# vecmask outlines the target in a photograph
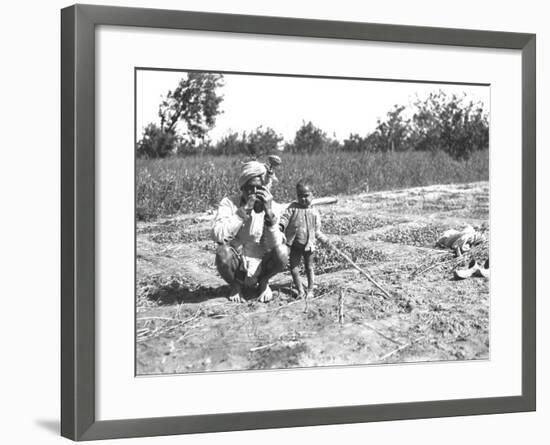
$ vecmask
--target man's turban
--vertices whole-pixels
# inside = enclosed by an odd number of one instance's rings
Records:
[[[264,164],[257,161],[250,161],[245,163],[244,162],[241,173],[239,177],[239,188],[242,188],[249,180],[258,176],[262,176],[262,180],[267,171],[266,167]]]

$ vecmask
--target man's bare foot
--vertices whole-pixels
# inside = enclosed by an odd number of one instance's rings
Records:
[[[269,285],[268,285],[264,288],[266,289],[262,291],[259,296],[258,299],[260,302],[266,303],[272,300],[273,298],[273,294],[271,289]]]
[[[229,301],[236,303],[244,303],[245,301],[245,300],[238,292],[228,297]]]

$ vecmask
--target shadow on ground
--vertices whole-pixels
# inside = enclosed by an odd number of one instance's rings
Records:
[[[165,284],[157,286],[153,286],[146,291],[146,298],[162,306],[166,306],[185,303],[199,303],[214,299],[230,297],[231,289],[228,285],[223,285],[218,287],[204,286],[193,286],[175,281]],[[291,293],[289,287],[283,283],[272,283],[270,286],[274,292]]]

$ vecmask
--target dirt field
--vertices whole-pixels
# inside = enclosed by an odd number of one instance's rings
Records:
[[[137,223],[136,368],[138,375],[233,370],[426,361],[488,359],[489,355],[489,281],[483,277],[457,281],[453,278],[454,254],[433,246],[438,238],[447,228],[460,228],[469,223],[488,237],[489,198],[487,181],[467,184],[429,186],[398,191],[338,196],[338,203],[319,207],[324,223],[324,231],[332,241],[387,289],[392,298],[386,298],[370,282],[333,252],[320,249],[317,262],[317,289],[305,312],[305,301],[296,299],[289,272],[277,276],[272,282],[275,298],[267,304],[251,301],[242,305],[227,301],[229,289],[215,271],[214,260],[215,244],[209,240],[210,214],[193,214],[147,223]],[[467,256],[483,260],[488,257],[487,244]]]

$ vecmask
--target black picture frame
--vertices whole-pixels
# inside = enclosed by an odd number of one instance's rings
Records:
[[[534,411],[536,407],[536,110],[535,50],[537,37],[533,34],[420,27],[258,16],[82,5],[75,5],[61,10],[61,323],[61,435],[74,440],[84,440],[319,425],[514,412]],[[289,36],[512,49],[521,51],[522,79],[522,394],[518,396],[338,407],[98,421],[95,416],[95,170],[94,120],[95,110],[95,27],[99,25],[106,25],[262,34]]]

